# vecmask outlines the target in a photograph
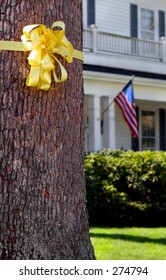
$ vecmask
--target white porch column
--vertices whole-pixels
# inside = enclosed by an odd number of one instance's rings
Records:
[[[112,104],[104,114],[103,117],[103,148],[109,148],[114,149],[116,148],[115,133],[115,108],[114,101]],[[112,101],[112,98],[108,97],[103,97],[103,108],[105,109],[109,106]]]
[[[89,151],[91,152],[95,151],[99,151],[101,148],[101,129],[100,120],[101,122],[100,115],[100,97],[96,96],[90,96],[89,99]]]

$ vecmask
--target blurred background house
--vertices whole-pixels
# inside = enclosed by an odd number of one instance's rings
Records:
[[[120,148],[138,150],[166,150],[166,40],[165,35],[166,29],[166,1],[162,0],[125,0],[121,1],[113,0],[83,0],[83,37],[84,59],[84,84],[85,102],[84,111],[85,133],[85,151],[97,151],[103,148],[110,148],[115,149]],[[131,137],[130,131],[124,120],[123,116],[119,108],[114,102],[104,114],[102,118],[102,113],[130,79],[132,75],[136,75],[133,81],[137,115],[139,127],[139,141]]]

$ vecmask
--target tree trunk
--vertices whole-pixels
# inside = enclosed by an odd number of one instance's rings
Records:
[[[1,51],[0,56],[0,186],[0,259],[25,259],[95,259],[89,236],[86,209],[83,164],[83,80],[82,75],[83,69],[81,61],[76,59],[70,65],[62,61],[68,73],[68,78],[66,82],[57,85],[55,90],[45,92],[34,88],[29,88],[24,84],[29,71],[27,60],[28,53],[12,51]],[[54,21],[61,20],[66,23],[66,36],[76,49],[82,50],[82,30],[81,17],[82,9],[81,0],[28,0],[5,0],[0,0],[1,17],[0,26],[0,40],[10,40],[21,41],[22,30],[24,26],[35,23],[43,23],[49,28]]]

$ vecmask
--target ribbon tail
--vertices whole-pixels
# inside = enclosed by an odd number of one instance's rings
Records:
[[[42,70],[42,74],[40,76],[40,81],[38,85],[38,88],[42,90],[46,90],[45,91],[49,90],[51,83],[51,71],[46,71]]]
[[[26,83],[27,86],[36,87],[38,85],[40,77],[40,69],[41,69],[40,65],[38,66],[31,66],[30,72],[27,78]]]
[[[23,43],[22,42],[6,41],[0,41],[0,50],[7,50],[12,51],[10,50],[15,51],[24,51],[23,47]]]
[[[84,60],[83,56],[83,52],[82,52],[78,50],[74,49],[73,53],[73,57],[83,61]]]
[[[56,57],[52,55],[57,62],[60,68],[61,76],[61,78],[59,79],[56,74],[55,70],[52,71],[54,79],[55,82],[59,83],[63,82],[67,80],[67,77],[68,75],[66,70],[60,62]]]

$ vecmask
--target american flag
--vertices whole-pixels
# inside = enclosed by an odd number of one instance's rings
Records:
[[[134,101],[134,97],[133,84],[131,79],[114,100],[121,110],[124,118],[126,122],[130,129],[132,136],[138,139],[138,129],[136,111]]]

